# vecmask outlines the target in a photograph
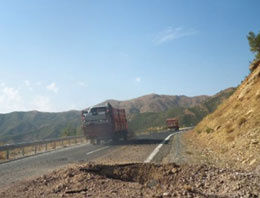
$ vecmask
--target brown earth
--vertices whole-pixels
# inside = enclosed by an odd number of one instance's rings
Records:
[[[217,165],[235,168],[237,169],[241,168],[248,170],[260,169],[260,63],[258,62],[251,74],[245,79],[237,89],[232,96],[231,96],[218,107],[215,112],[205,117],[190,134],[186,134],[187,139],[193,147],[199,149],[203,153],[211,158]]]
[[[30,181],[22,182],[14,188],[10,188],[4,191],[0,192],[0,197],[12,198],[19,197],[73,197],[77,198],[82,197],[173,197],[260,197],[260,176],[249,172],[235,172],[230,170],[211,167],[200,165],[194,166],[170,164],[159,165],[153,164],[141,164],[126,164],[116,165],[88,164],[76,165],[55,171],[51,173]]]

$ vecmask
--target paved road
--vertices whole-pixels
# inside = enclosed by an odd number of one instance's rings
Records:
[[[149,135],[145,135],[139,136],[125,143],[124,142],[120,142],[117,144],[108,143],[108,144],[99,145],[83,144],[59,150],[41,154],[14,161],[8,162],[9,163],[0,164],[0,187],[8,186],[9,185],[20,180],[28,179],[32,177],[38,176],[64,166],[72,163],[85,162],[89,162],[108,153],[127,145],[153,145],[155,149],[159,145],[173,132],[169,131],[159,133],[154,133]],[[168,142],[164,142],[165,145]]]

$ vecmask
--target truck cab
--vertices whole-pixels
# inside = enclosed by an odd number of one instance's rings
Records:
[[[91,141],[91,143],[97,142],[98,143],[102,140],[113,139],[111,140],[116,141],[122,138],[125,140],[127,139],[128,130],[127,129],[127,123],[125,111],[124,109],[117,109],[112,107],[110,103],[107,103],[103,105],[100,105],[88,108],[82,111],[82,126],[84,133],[85,137]]]
[[[107,123],[111,122],[111,117],[109,113],[111,111],[111,107],[109,105],[105,105],[103,106],[97,106],[86,109],[82,111],[82,117],[83,125],[87,125],[86,126],[94,124],[98,124]]]

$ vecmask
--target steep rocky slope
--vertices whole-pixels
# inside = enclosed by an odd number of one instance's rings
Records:
[[[197,143],[202,147],[206,148],[217,158],[223,160],[226,165],[233,166],[240,168],[253,169],[259,167],[260,163],[260,64],[258,61],[257,64],[252,72],[241,84],[230,98],[222,103],[215,112],[207,116],[197,125],[192,134],[189,134],[192,141]]]

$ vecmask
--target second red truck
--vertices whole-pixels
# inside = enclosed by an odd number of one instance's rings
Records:
[[[179,129],[179,123],[177,118],[168,118],[166,121],[168,129],[174,129],[176,131],[180,130]]]

